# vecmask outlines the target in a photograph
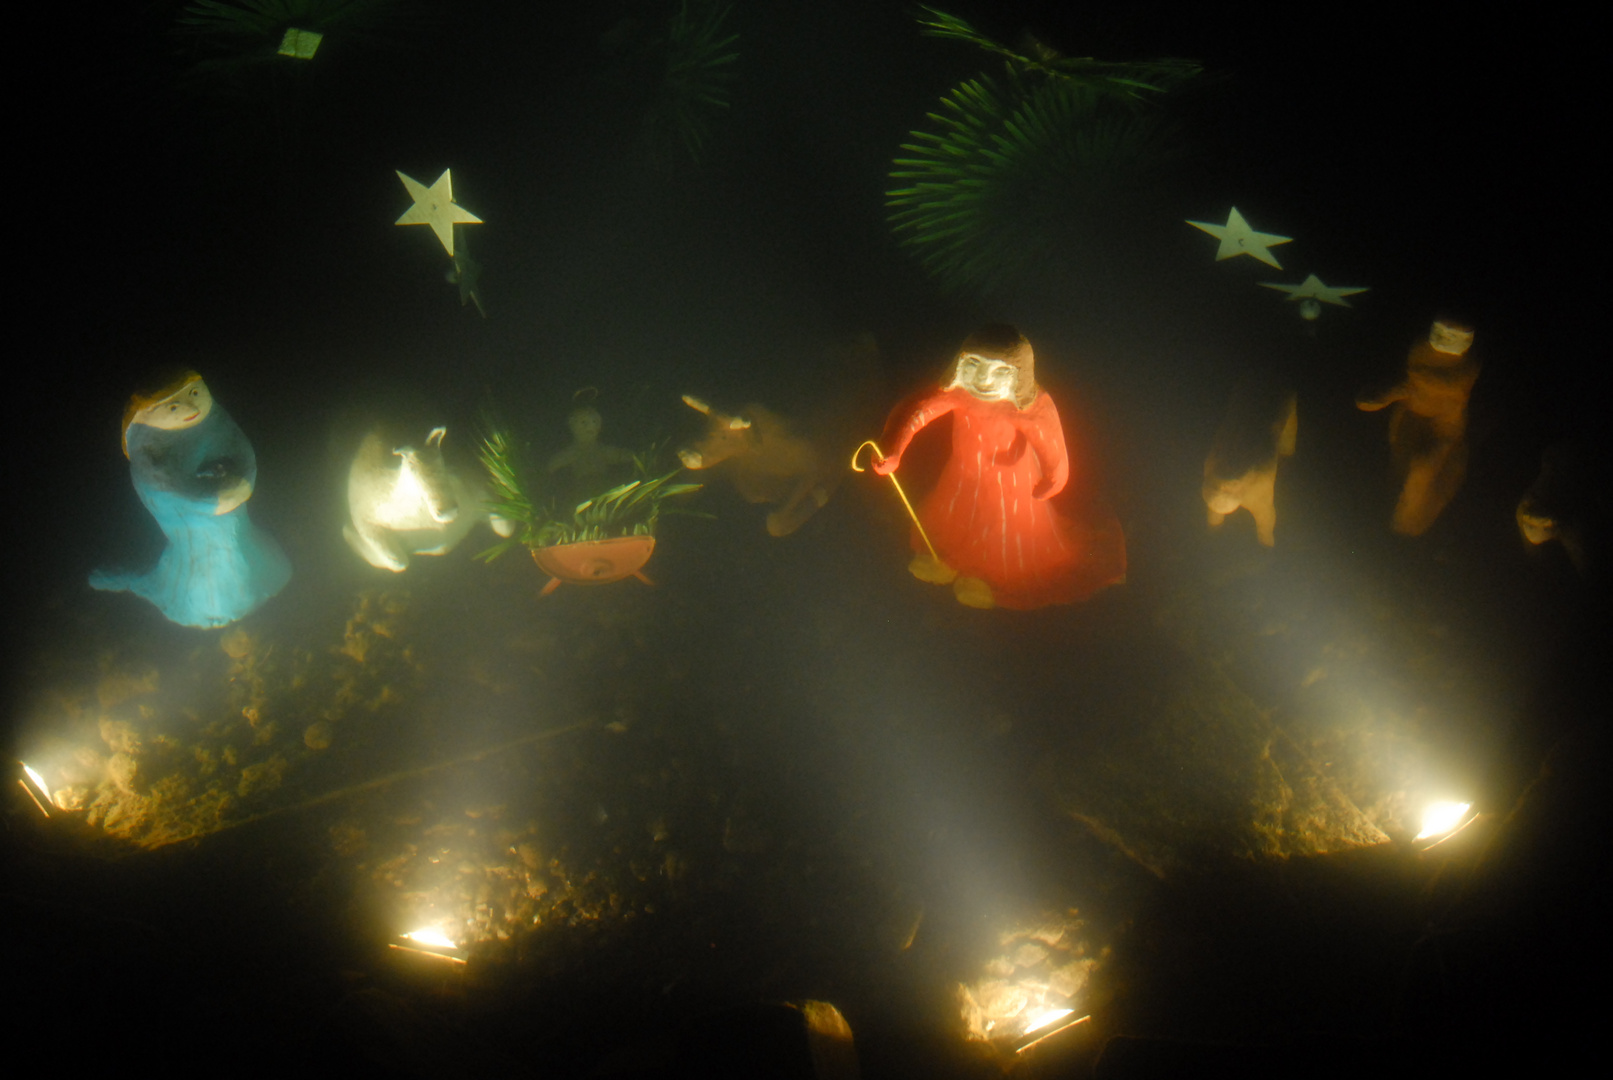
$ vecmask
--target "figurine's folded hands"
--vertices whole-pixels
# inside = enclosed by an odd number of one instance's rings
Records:
[[[220,489],[217,496],[218,502],[214,514],[220,516],[228,514],[250,498],[252,491],[252,484],[244,478],[238,478]]]
[[[217,499],[213,514],[220,516],[227,514],[246,501],[252,495],[253,483],[239,462],[226,457],[209,460],[195,470],[195,479],[201,482],[205,493],[202,497]]]

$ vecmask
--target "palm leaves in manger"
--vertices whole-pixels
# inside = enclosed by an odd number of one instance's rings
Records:
[[[984,73],[961,82],[941,98],[940,111],[929,113],[930,127],[911,132],[889,176],[899,185],[886,192],[892,229],[931,274],[949,289],[989,292],[1051,259],[1077,254],[1104,224],[1182,156],[1181,145],[1159,99],[1200,73],[1198,65],[1182,60],[1115,62],[1065,57],[1032,39],[1024,51],[1009,48],[979,33],[963,19],[926,7],[919,21],[926,35],[966,41],[1006,61],[1000,80]]]
[[[492,513],[516,525],[513,535],[476,557],[490,562],[516,545],[536,548],[598,540],[654,535],[665,501],[699,491],[703,485],[673,482],[681,468],[657,474],[658,446],[634,457],[635,478],[591,497],[563,512],[553,497],[543,498],[528,480],[510,432],[494,426],[479,448],[479,457],[488,475],[492,493],[487,505]],[[678,507],[667,507],[666,513],[690,513]]]

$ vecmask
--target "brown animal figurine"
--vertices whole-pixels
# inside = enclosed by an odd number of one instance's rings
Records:
[[[1360,410],[1375,411],[1393,405],[1389,437],[1396,475],[1402,486],[1392,521],[1394,532],[1415,537],[1427,531],[1459,490],[1465,478],[1468,455],[1466,435],[1468,400],[1481,368],[1468,354],[1474,331],[1456,322],[1434,321],[1428,339],[1409,350],[1405,379],[1384,393],[1363,395],[1355,402]]]
[[[1236,391],[1205,462],[1202,491],[1209,527],[1216,528],[1240,508],[1248,510],[1254,519],[1259,542],[1266,547],[1274,547],[1276,522],[1275,483],[1280,459],[1294,454],[1297,436],[1296,394],[1286,389],[1275,394],[1247,384]]]
[[[793,434],[786,419],[758,404],[748,404],[737,417],[721,413],[699,399],[684,394],[682,401],[710,418],[706,433],[694,446],[678,451],[681,462],[692,471],[721,466],[741,495],[750,503],[777,503],[777,507],[767,515],[766,528],[772,537],[790,535],[828,501],[842,474],[811,441]]]
[[[747,502],[776,504],[765,520],[768,533],[777,538],[793,533],[827,503],[848,470],[851,452],[860,431],[876,421],[882,374],[879,351],[872,335],[862,334],[831,353],[825,384],[836,388],[809,419],[799,424],[759,404],[748,404],[735,415],[721,413],[699,398],[684,394],[683,401],[709,419],[704,434],[696,443],[679,451],[681,462],[691,470],[720,468]]]

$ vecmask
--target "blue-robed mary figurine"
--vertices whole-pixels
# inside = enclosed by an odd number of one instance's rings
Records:
[[[136,492],[167,538],[167,545],[155,567],[143,573],[94,572],[89,580],[94,589],[132,592],[153,602],[172,622],[211,629],[241,619],[277,593],[289,579],[291,567],[276,541],[251,523],[245,504],[253,491],[257,468],[252,447],[230,416],[215,402],[200,375],[188,371],[153,393],[132,396],[124,415],[123,446]]]

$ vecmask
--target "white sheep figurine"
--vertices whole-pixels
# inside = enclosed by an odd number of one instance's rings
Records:
[[[379,432],[367,433],[356,453],[349,473],[348,494],[352,522],[342,530],[350,547],[372,565],[399,573],[407,568],[412,555],[440,555],[451,551],[478,522],[486,520],[499,536],[510,536],[514,525],[486,510],[487,495],[479,482],[467,481],[444,463],[441,447],[447,429],[436,426],[420,448],[408,444],[389,451]]]

